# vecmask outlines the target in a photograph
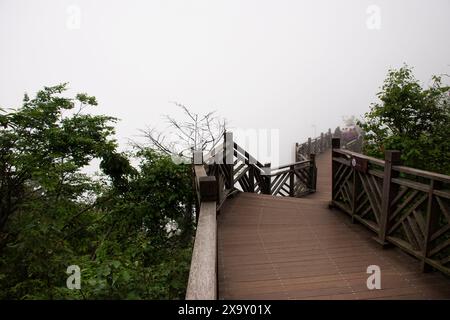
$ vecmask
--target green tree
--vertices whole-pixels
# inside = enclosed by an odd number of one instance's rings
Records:
[[[191,176],[191,166],[186,164],[174,164],[169,155],[150,149],[141,149],[134,155],[141,161],[136,174],[130,179],[126,190],[113,188],[108,191],[114,200],[102,206],[103,211],[109,212],[104,224],[97,229],[105,236],[98,240],[93,255],[84,265],[93,266],[86,268],[88,279],[84,294],[89,298],[142,299],[165,299],[184,298],[189,271],[193,234],[193,222]]]
[[[359,123],[365,134],[365,152],[370,155],[382,158],[386,149],[401,150],[403,163],[408,166],[443,173],[450,174],[450,110],[449,87],[443,85],[441,77],[434,76],[428,88],[423,88],[413,74],[411,68],[406,65],[397,70],[390,70],[378,96],[380,102],[372,104],[370,111],[365,114],[364,121]]]
[[[189,165],[175,165],[168,156],[148,149],[140,150],[134,154],[140,161],[139,168],[130,166],[129,154],[117,152],[113,126],[116,118],[83,114],[83,109],[97,105],[95,98],[79,93],[74,99],[63,97],[65,84],[40,90],[33,99],[25,96],[23,106],[9,112],[2,110],[0,114],[0,206],[0,251],[0,298],[19,299],[168,299],[184,297],[191,253],[193,228],[192,209],[191,169]],[[66,289],[66,268],[71,264],[79,265],[82,273],[82,290]],[[103,176],[96,180],[81,170],[94,158],[100,158]]]
[[[0,165],[0,231],[5,231],[6,224],[13,214],[38,197],[46,200],[46,206],[59,201],[73,200],[83,196],[91,186],[89,179],[85,174],[80,173],[80,169],[88,164],[94,158],[100,158],[115,153],[116,143],[111,137],[114,132],[113,124],[117,119],[105,116],[94,116],[81,114],[81,110],[87,106],[93,106],[97,104],[95,97],[90,97],[85,94],[78,94],[75,99],[64,98],[60,94],[67,88],[64,84],[39,90],[34,100],[25,95],[23,106],[16,111],[1,114],[0,121],[3,125],[0,131],[0,148],[1,152]],[[78,110],[71,115],[65,114],[73,110],[78,104]]]

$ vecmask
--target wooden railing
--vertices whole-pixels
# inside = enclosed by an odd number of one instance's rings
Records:
[[[353,221],[359,222],[378,234],[376,239],[381,245],[391,244],[400,248],[420,260],[424,271],[434,268],[450,275],[450,176],[443,175],[402,166],[400,160],[400,153],[396,151],[386,151],[384,161],[347,150],[340,149],[340,139],[332,139],[332,197],[331,206],[341,209],[350,215]]]
[[[223,190],[223,194],[239,191],[280,196],[299,197],[315,191],[316,183],[316,168],[314,155],[305,160],[298,161],[294,163],[275,168],[271,168],[270,164],[262,164],[253,157],[246,151],[233,141],[233,136],[231,132],[226,132],[224,140],[224,144],[220,145],[217,149],[209,154],[205,162],[209,167],[208,174],[216,176],[216,178],[224,181]]]
[[[197,299],[208,300],[217,298],[217,229],[216,216],[226,199],[231,195],[239,191],[282,196],[299,197],[315,191],[317,172],[314,155],[310,155],[310,159],[271,169],[270,164],[261,164],[246,151],[233,141],[233,136],[231,132],[227,132],[224,136],[224,142],[206,155],[204,160],[202,151],[194,152],[193,159],[194,183],[197,196],[196,214],[197,218],[197,227],[186,295],[186,299]]]
[[[295,153],[295,161],[305,160],[308,159],[310,154],[314,154],[317,155],[331,148],[331,141],[332,137],[331,128],[325,133],[321,133],[319,137],[314,138],[310,138],[305,142],[300,144],[296,142]]]
[[[326,133],[322,132],[319,137],[313,138],[308,138],[307,142],[301,143],[296,143],[295,148],[295,161],[305,160],[309,159],[309,155],[313,154],[318,155],[330,149],[332,144],[332,137],[341,139],[342,148],[356,152],[361,152],[363,145],[363,135],[355,132],[352,135],[346,136],[346,133],[341,132],[340,128],[338,126],[332,135],[331,128]]]

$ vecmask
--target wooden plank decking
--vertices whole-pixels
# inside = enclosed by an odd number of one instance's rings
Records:
[[[396,248],[382,249],[372,238],[374,234],[359,224],[352,224],[348,216],[339,211],[327,209],[331,196],[331,153],[327,152],[317,157],[318,175],[316,193],[304,198],[285,198],[247,193],[242,193],[226,202],[218,217],[218,259],[219,299],[450,299],[450,279],[437,272],[433,273],[421,273],[419,262]],[[381,290],[369,290],[365,284],[369,275],[366,272],[368,265],[378,265],[381,269]]]

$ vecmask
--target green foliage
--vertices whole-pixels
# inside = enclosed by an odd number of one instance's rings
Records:
[[[97,105],[96,99],[85,94],[78,94],[75,99],[62,97],[65,84],[40,90],[32,100],[26,95],[22,107],[10,112],[0,109],[0,249],[0,299],[168,299],[183,298],[188,274],[193,236],[191,173],[189,165],[176,165],[166,156],[149,149],[143,149],[134,153],[141,163],[137,169],[130,164],[129,155],[117,152],[112,117],[81,114],[84,108]],[[66,286],[66,270],[69,265],[79,265],[81,269],[81,290],[69,290]],[[95,158],[101,158],[101,168],[105,175],[97,179],[82,173],[82,168]]]
[[[381,91],[378,95],[380,102],[372,105],[370,112],[365,114],[365,121],[359,124],[365,132],[365,152],[370,155],[382,158],[385,150],[400,150],[402,154],[402,160],[405,165],[413,167],[442,173],[450,174],[450,106],[449,91],[450,87],[442,85],[442,79],[436,76],[432,77],[432,85],[425,90],[414,77],[411,68],[405,65],[398,70],[390,70]]]

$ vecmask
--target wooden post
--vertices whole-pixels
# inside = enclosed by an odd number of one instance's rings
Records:
[[[323,131],[320,136],[320,149],[319,153],[322,153],[324,150],[324,143],[325,143]]]
[[[226,168],[227,168],[226,173],[225,185],[227,189],[232,189],[234,184],[233,182],[234,178],[234,147],[233,136],[232,132],[225,132],[224,135],[224,150],[223,161]]]
[[[358,176],[358,173],[354,166],[352,166],[352,178],[353,180],[351,193],[352,191],[352,204],[351,208],[352,212],[351,215],[351,219],[352,223],[355,223],[355,217],[357,213],[356,211],[357,207],[357,195],[358,191],[362,189],[361,182]]]
[[[424,236],[424,244],[422,252],[422,256],[421,267],[423,272],[427,272],[432,271],[432,267],[425,262],[428,257],[430,252],[429,247],[431,240],[432,235],[438,230],[439,224],[439,205],[434,196],[433,191],[441,187],[442,183],[438,181],[431,180],[430,184],[430,188],[428,198],[425,233]]]
[[[298,162],[299,161],[298,152],[298,148],[299,144],[297,142],[295,145],[295,151],[294,160],[295,158],[294,162]]]
[[[400,165],[400,151],[392,150],[387,150],[385,153],[385,162],[383,184],[381,212],[379,231],[379,235],[377,240],[383,247],[387,245],[386,238],[387,233],[389,226],[389,218],[392,212],[392,208],[391,204],[393,200],[398,192],[398,185],[391,182],[392,178],[398,177],[398,172],[392,170],[392,166]]]
[[[290,188],[290,192],[289,196],[292,197],[296,196],[294,190],[295,186],[294,175],[295,177],[294,170],[294,165],[291,165],[290,168],[289,177],[290,181],[289,182]]]
[[[331,143],[332,135],[331,128],[328,129],[327,144],[327,148],[330,148],[331,147]]]
[[[331,185],[332,191],[332,199],[330,200],[334,201],[335,199],[335,189],[336,191],[335,184],[335,176],[337,172],[338,168],[338,163],[335,163],[335,161],[333,161],[333,158],[338,155],[336,155],[333,150],[336,149],[340,149],[340,138],[332,138],[332,181]]]
[[[314,153],[314,151],[310,148],[312,147],[311,142],[311,138],[308,138],[308,147],[306,151],[305,149],[305,156],[308,154]]]
[[[266,163],[263,167],[264,172],[262,177],[264,182],[264,188],[261,188],[262,193],[270,195],[271,193],[271,183],[270,168],[271,164],[270,163]]]
[[[309,155],[310,163],[310,176],[311,182],[310,180],[309,186],[312,191],[316,191],[317,177],[317,172],[315,155],[316,154],[312,153]]]
[[[193,183],[193,187],[194,193],[196,189],[195,172],[194,166],[203,164],[203,152],[200,150],[193,150],[192,163]],[[196,221],[195,219],[196,225],[198,222],[199,214],[201,202],[201,197],[200,199],[199,194],[195,194],[196,198],[195,205],[195,215]]]
[[[209,202],[216,201],[218,196],[218,189],[217,182],[215,176],[206,176],[204,177],[199,177],[199,189],[201,200],[201,202]]]

